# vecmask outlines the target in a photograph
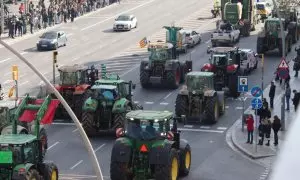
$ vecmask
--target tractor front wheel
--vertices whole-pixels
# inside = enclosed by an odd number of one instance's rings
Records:
[[[191,149],[188,143],[182,150],[181,148],[180,157],[180,167],[179,171],[180,175],[185,176],[187,176],[189,174],[191,165]]]
[[[176,180],[178,179],[179,171],[179,158],[176,150],[175,149],[171,149],[170,153],[168,155],[168,163],[166,164],[161,164],[155,165],[155,179],[158,180]]]
[[[142,88],[148,88],[150,85],[150,81],[149,83],[150,79],[150,76],[149,71],[148,71],[141,69],[140,72],[140,81]]]
[[[83,112],[82,115],[82,126],[88,136],[90,136],[96,134],[97,131],[95,123],[95,113],[93,112]]]
[[[181,78],[181,74],[180,67],[177,67],[176,70],[171,71],[167,71],[166,80],[166,84],[170,86],[173,89],[175,89],[179,87]]]
[[[207,122],[212,123],[212,124],[217,122],[217,121],[219,117],[219,107],[218,100],[216,96],[212,97],[207,98],[206,103],[205,111],[206,113]]]
[[[122,128],[124,127],[125,119],[125,114],[123,113],[118,114],[114,115],[114,121],[113,119],[114,123],[113,121],[113,127],[112,127],[114,130],[118,128]]]
[[[44,177],[44,180],[58,180],[58,177],[59,175],[57,166],[53,163],[45,163],[43,169],[42,174],[43,172],[42,176]]]
[[[41,178],[38,171],[34,168],[32,168],[27,172],[26,176],[26,180],[34,180],[32,179],[40,180]]]
[[[129,171],[130,171],[128,165],[128,163],[118,162],[112,161],[110,165],[110,176],[111,180],[130,180],[134,179],[130,176]]]
[[[175,106],[175,110],[176,116],[181,117],[181,115],[187,115],[188,109],[188,100],[186,96],[181,95],[177,95]]]

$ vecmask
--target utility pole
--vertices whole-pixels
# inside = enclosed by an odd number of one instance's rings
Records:
[[[1,30],[0,30],[3,34],[4,30],[4,15],[5,17],[4,13],[5,15],[4,10],[4,0],[0,0],[1,11],[0,16],[1,14],[0,18],[1,16]]]
[[[55,76],[56,78],[55,71],[56,69],[55,68],[57,61],[57,57],[58,53],[59,52],[55,51],[53,53],[53,84],[55,84]]]

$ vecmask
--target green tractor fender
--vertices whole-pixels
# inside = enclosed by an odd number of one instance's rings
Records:
[[[19,169],[25,169],[25,170],[24,174],[28,174],[26,173],[32,168],[36,168],[33,166],[35,165],[31,163],[28,163],[24,164],[20,164],[16,165],[13,169],[14,172],[17,173],[21,170]]]
[[[129,138],[125,137],[121,137],[116,140],[113,146],[111,154],[111,162],[118,162],[127,163],[131,161],[132,150],[133,144],[131,140]]]
[[[98,101],[96,99],[92,99],[90,96],[88,99],[87,98],[83,104],[82,110],[85,111],[91,112],[95,112],[97,110],[98,106]]]
[[[27,129],[25,127],[18,125],[17,126],[17,134],[27,134],[29,133]],[[12,132],[13,126],[11,125],[7,126],[6,127],[2,129],[1,134],[12,134]]]
[[[172,70],[176,70],[180,65],[179,61],[177,60],[169,60],[165,62],[165,70],[170,70],[168,71]]]
[[[122,98],[120,99],[115,101],[115,102],[112,109],[112,113],[123,113],[127,111],[129,109],[127,109],[128,107],[132,108],[131,105],[130,100],[129,102],[126,98]]]
[[[175,145],[176,144],[175,141],[163,140],[162,141],[158,141],[152,145],[149,155],[149,164],[164,164],[164,165],[169,163],[169,155],[171,151],[171,150]]]

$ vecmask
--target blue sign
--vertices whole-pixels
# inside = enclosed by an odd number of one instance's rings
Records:
[[[279,78],[283,79],[287,79],[289,74],[289,70],[287,69],[282,68],[278,69],[278,73],[277,71]]]
[[[252,99],[251,104],[253,109],[257,109],[255,110],[262,108],[263,104],[261,99],[257,98],[253,98],[255,99]]]
[[[252,96],[256,97],[256,98],[261,96],[263,92],[261,88],[257,86],[256,86],[252,88],[251,91]]]
[[[244,76],[238,76],[238,92],[248,92],[248,77]]]

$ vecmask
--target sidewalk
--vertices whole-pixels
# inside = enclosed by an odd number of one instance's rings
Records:
[[[231,143],[241,152],[252,159],[262,159],[267,157],[271,157],[271,163],[267,166],[272,166],[273,159],[280,150],[283,143],[285,139],[285,134],[289,127],[292,123],[296,113],[295,113],[293,104],[290,99],[290,112],[285,110],[285,131],[279,131],[278,135],[279,137],[279,146],[273,146],[274,140],[274,135],[272,130],[270,142],[270,146],[266,146],[266,138],[263,146],[257,145],[257,152],[256,150],[256,146],[259,136],[256,142],[256,130],[254,134],[253,144],[246,144],[247,138],[247,126],[244,127],[244,132],[242,132],[242,120],[240,119],[235,122],[230,131],[228,131],[230,137]],[[271,120],[273,120],[273,116],[276,115],[281,119],[281,98],[284,94],[283,84],[280,87],[279,81],[275,82],[276,88],[276,93],[274,101],[274,109],[270,109],[272,114]],[[291,90],[293,91],[295,88],[299,93],[300,87],[300,78],[294,78],[294,71],[292,71],[293,63],[292,61],[289,66],[290,68],[290,74],[291,78],[290,82]],[[255,112],[252,108],[248,108],[245,112],[245,114],[252,114],[255,118]],[[270,85],[264,91],[264,98],[266,98],[269,103],[269,98],[268,96]],[[291,100],[294,95],[292,92]],[[269,169],[270,167],[266,167]]]

